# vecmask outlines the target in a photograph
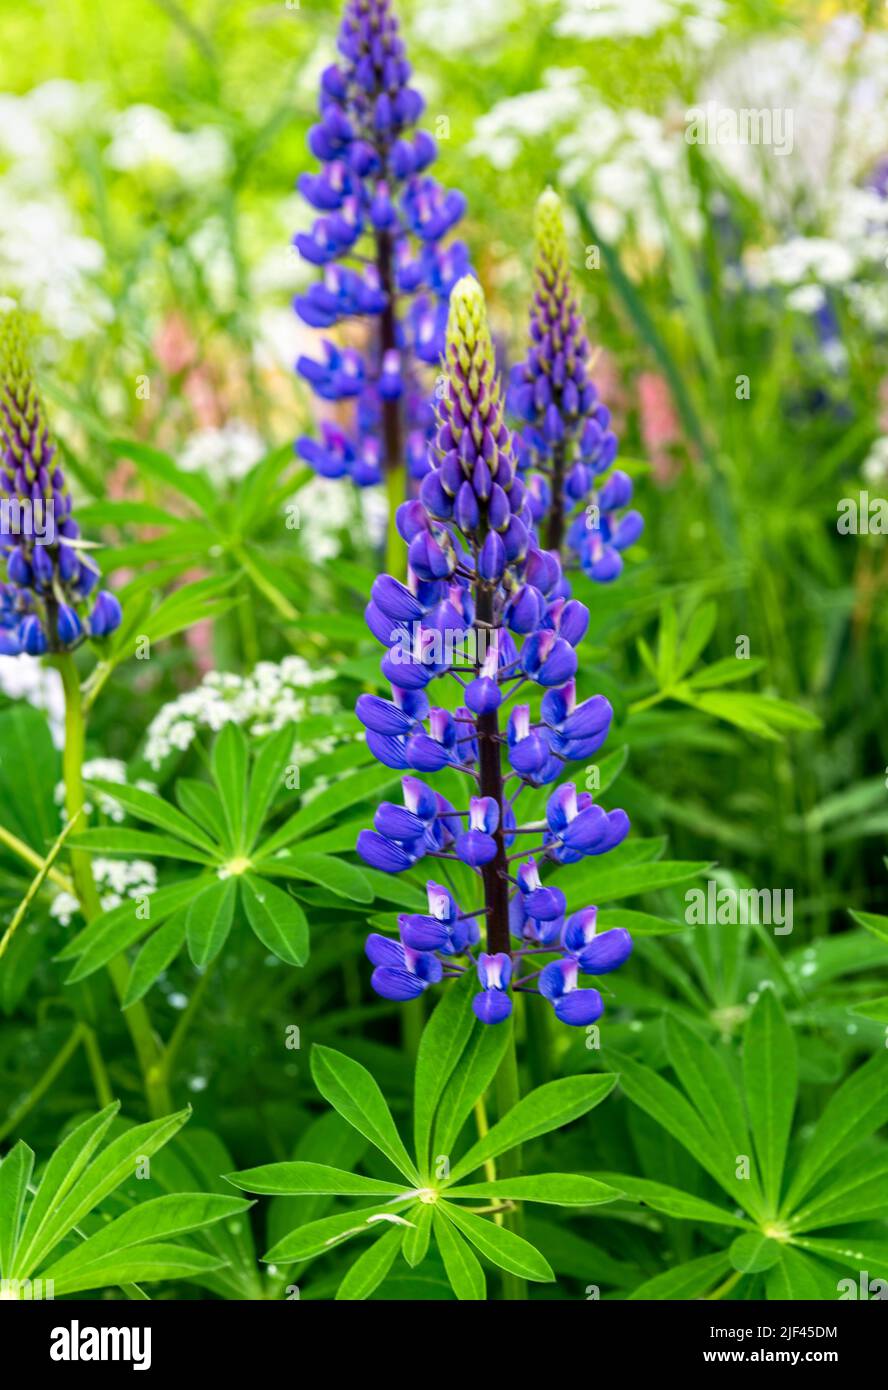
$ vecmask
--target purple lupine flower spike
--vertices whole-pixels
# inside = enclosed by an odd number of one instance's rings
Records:
[[[560,199],[550,188],[538,200],[535,224],[536,242],[535,289],[530,318],[530,345],[526,359],[511,371],[508,408],[521,422],[519,463],[526,482],[535,522],[545,526],[545,543],[549,550],[561,551],[565,538],[586,574],[598,582],[610,582],[622,571],[622,553],[642,535],[644,523],[638,511],[624,511],[632,497],[632,479],[619,469],[602,481],[616,456],[618,444],[607,407],[600,402],[590,375],[590,348],[572,278]]]
[[[523,790],[557,783],[570,756],[586,756],[606,739],[613,711],[602,695],[577,703],[573,675],[589,616],[581,603],[566,600],[560,559],[537,546],[528,491],[518,477],[480,285],[467,275],[451,294],[445,353],[446,388],[440,396],[435,439],[419,500],[400,507],[397,524],[410,553],[406,584],[383,574],[374,583],[366,621],[385,650],[381,666],[392,687],[392,700],[364,693],[355,707],[375,756],[387,766],[411,770],[402,778],[403,804],[384,802],[356,844],[360,856],[375,868],[398,874],[424,859],[461,862],[476,873],[480,903],[462,911],[450,890],[431,878],[427,885],[429,911],[401,914],[397,941],[374,933],[367,942],[375,989],[388,999],[412,999],[443,977],[473,970],[481,987],[472,1004],[479,1020],[495,1025],[510,1016],[514,991],[538,993],[551,1002],[557,1017],[575,1025],[589,1024],[602,1013],[601,997],[580,978],[617,969],[632,951],[629,933],[618,928],[595,937],[596,909],[587,908],[566,918],[566,892],[548,880],[551,871],[615,847],[629,831],[623,811],[607,812],[568,782],[557,786],[549,797],[544,822],[519,827],[515,807]],[[458,810],[425,780],[444,767],[464,775],[466,799]],[[443,675],[459,682],[463,702],[453,711],[434,704],[425,689]],[[545,690],[538,719],[529,697],[506,709],[514,694],[533,683]],[[529,969],[529,953],[557,956],[541,972]],[[487,949],[476,957],[480,917]],[[520,851],[507,854],[520,835]]]
[[[321,269],[321,279],[293,302],[297,313],[311,327],[325,330],[350,317],[369,319],[371,344],[364,352],[323,341],[323,360],[301,356],[295,367],[321,400],[353,402],[352,422],[346,427],[328,420],[321,424],[319,440],[305,435],[296,442],[297,453],[324,477],[349,477],[360,487],[376,484],[406,461],[409,476],[418,481],[428,472],[427,442],[435,426],[426,367],[435,368],[443,351],[447,301],[453,284],[468,270],[468,254],[463,242],[441,243],[465,211],[462,194],[442,189],[427,172],[436,157],[435,140],[416,125],[424,107],[421,96],[409,83],[411,72],[390,0],[347,0],[339,35],[340,60],[321,74],[319,121],[309,132],[309,147],[322,166],[318,174],[302,173],[297,184],[302,194],[320,214],[309,232],[298,234],[293,241],[304,259]]]
[[[100,576],[98,567],[82,541],[72,513],[72,503],[32,375],[24,326],[20,313],[12,302],[0,300],[0,562],[5,562],[5,582],[0,581],[0,655],[59,653],[76,648],[86,637],[105,638],[119,626],[122,616],[119,602],[108,590],[94,593]]]

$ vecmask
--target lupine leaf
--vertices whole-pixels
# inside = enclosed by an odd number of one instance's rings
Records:
[[[138,856],[165,857],[208,866],[213,861],[211,856],[178,838],[124,827],[96,827],[71,835],[69,842],[71,848],[85,850],[93,854],[118,854],[130,857]]]
[[[196,966],[203,968],[212,961],[223,947],[232,926],[237,898],[237,878],[231,877],[215,881],[194,899],[187,910],[186,933],[191,959]]]
[[[175,784],[174,795],[184,813],[198,824],[217,842],[221,845],[226,838],[226,823],[217,790],[207,782],[191,778],[178,778]]]
[[[749,1229],[749,1222],[698,1196],[656,1181],[618,1173],[602,1172],[594,1176],[618,1189],[623,1196],[639,1201],[655,1210],[678,1219],[736,1227]]]
[[[140,949],[131,969],[124,996],[120,1008],[126,1009],[143,997],[148,990],[176,956],[185,942],[188,910],[183,907],[168,921],[156,929]]]
[[[767,1237],[761,1232],[750,1232],[735,1238],[729,1249],[729,1257],[734,1268],[741,1273],[758,1273],[770,1269],[780,1260],[783,1247],[777,1240]]]
[[[459,979],[447,986],[443,997],[437,1005],[423,1031],[417,1055],[414,1090],[414,1143],[420,1172],[425,1173],[434,1116],[443,1091],[463,1053],[474,1021],[472,1009],[473,983],[468,972]]]
[[[398,771],[382,767],[367,770],[362,769],[338,781],[321,792],[286,821],[262,846],[262,854],[269,854],[305,837],[310,830],[336,816],[343,810],[360,802],[376,800],[385,791],[399,782],[402,774]]]
[[[476,1169],[485,1161],[540,1135],[561,1127],[592,1109],[610,1093],[618,1079],[613,1075],[566,1077],[543,1085],[522,1098],[502,1119],[492,1126],[485,1137],[474,1144],[452,1169],[451,1178],[453,1182]]]
[[[367,1299],[384,1280],[396,1258],[404,1236],[404,1230],[397,1226],[389,1229],[369,1246],[350,1267],[337,1289],[336,1301],[354,1301]]]
[[[111,952],[107,959],[136,937],[127,937],[127,932],[136,917],[136,901],[128,899],[115,908],[98,916],[59,951],[57,959],[63,961],[84,955],[88,950],[108,938],[112,941]],[[150,895],[149,914],[145,927],[136,934],[157,926],[194,897],[208,880],[197,877],[160,888]],[[115,946],[119,936],[122,946]]]
[[[876,1155],[866,1154],[853,1163],[844,1165],[837,1180],[823,1188],[801,1209],[794,1212],[791,1222],[792,1230],[808,1230],[852,1220],[876,1219],[885,1212],[888,1198],[888,1154],[882,1152]]]
[[[447,1199],[490,1198],[500,1200],[528,1201],[567,1206],[589,1206],[618,1200],[623,1194],[616,1188],[593,1178],[574,1174],[549,1173],[522,1177],[509,1177],[491,1181],[451,1187],[446,1190]]]
[[[434,1127],[433,1148],[433,1162],[439,1156],[450,1157],[462,1127],[476,1102],[487,1090],[494,1078],[510,1040],[513,1021],[509,1019],[495,1027],[489,1027],[473,1017],[465,1048],[461,1055],[458,1066],[453,1069],[441,1095]]]
[[[399,1183],[379,1180],[321,1164],[301,1161],[286,1161],[239,1171],[228,1175],[228,1180],[242,1190],[269,1195],[284,1195],[293,1196],[327,1194],[350,1195],[403,1195],[406,1189],[403,1182]]]
[[[311,1071],[319,1091],[345,1119],[368,1138],[414,1185],[419,1183],[418,1173],[405,1148],[390,1111],[376,1080],[360,1063],[332,1049],[316,1045],[311,1049]]]
[[[54,1278],[54,1294],[65,1295],[121,1284],[159,1280],[174,1280],[200,1275],[219,1268],[224,1262],[214,1255],[192,1247],[161,1243],[151,1244],[146,1243],[128,1250],[112,1252],[83,1268],[76,1267]]]
[[[363,870],[340,859],[297,849],[285,856],[266,858],[263,853],[255,858],[254,867],[260,875],[272,877],[282,877],[311,882],[327,889],[336,896],[360,903],[370,903],[373,899],[373,891]]]
[[[301,1261],[332,1249],[356,1235],[365,1235],[385,1229],[387,1224],[395,1224],[403,1231],[407,1225],[406,1218],[389,1203],[355,1209],[317,1220],[297,1228],[278,1240],[263,1257],[263,1261],[280,1264]]]
[[[762,991],[746,1025],[743,1050],[743,1070],[747,1105],[765,1194],[771,1208],[775,1213],[779,1201],[784,1163],[795,1107],[797,1088],[797,1057],[795,1039],[774,991],[767,989]]]
[[[883,1057],[876,1055],[850,1076],[830,1098],[818,1121],[813,1135],[802,1150],[784,1205],[784,1210],[792,1212],[818,1179],[830,1170],[858,1143],[888,1121],[888,1071]]]
[[[729,1257],[724,1251],[687,1262],[652,1278],[639,1285],[628,1297],[630,1301],[679,1301],[690,1301],[703,1297],[707,1291],[713,1288],[731,1269]]]
[[[294,747],[294,726],[288,725],[269,737],[262,745],[254,761],[249,783],[244,840],[246,849],[250,850],[254,845],[277,792],[282,787],[282,777]]]
[[[565,886],[569,902],[578,906],[592,902],[600,904],[673,886],[699,876],[712,866],[705,862],[660,861],[653,863],[631,864],[613,867],[598,859],[578,864]]]
[[[537,1282],[553,1282],[555,1277],[548,1263],[539,1251],[527,1241],[505,1227],[501,1227],[470,1212],[464,1211],[451,1202],[439,1204],[438,1210],[461,1231],[482,1254],[494,1264],[520,1277]]]
[[[304,965],[309,955],[309,927],[303,908],[292,896],[269,881],[247,873],[242,880],[242,898],[248,921],[255,935],[269,951],[288,964],[299,967]]]
[[[230,845],[235,850],[243,850],[243,830],[246,814],[248,747],[244,733],[238,725],[230,721],[223,728],[214,743],[211,756],[211,771],[214,783],[218,789],[230,837]]]
[[[406,1263],[412,1268],[419,1267],[427,1254],[432,1227],[433,1206],[429,1203],[418,1203],[407,1213],[413,1225],[404,1232],[402,1250]]]
[[[73,1229],[88,1212],[132,1174],[137,1159],[149,1157],[161,1147],[179,1130],[189,1117],[190,1109],[185,1109],[172,1115],[131,1128],[110,1143],[81,1173],[61,1201],[52,1200],[52,1210],[27,1249],[23,1239],[18,1254],[19,1261],[27,1260],[27,1268],[17,1267],[18,1277],[26,1277],[68,1232]],[[102,1112],[103,1116],[114,1114],[110,1109]]]
[[[456,1228],[436,1207],[433,1212],[433,1226],[436,1242],[443,1260],[448,1279],[459,1301],[486,1301],[486,1278],[483,1268],[471,1248]]]
[[[97,779],[89,779],[88,786],[102,792],[119,803],[137,819],[154,825],[176,838],[181,839],[212,855],[216,852],[213,842],[199,826],[175,807],[158,795],[133,786]]]
[[[15,1253],[18,1243],[22,1209],[33,1169],[34,1152],[20,1139],[0,1162],[0,1278],[12,1277]]]
[[[835,1300],[838,1295],[837,1279],[834,1273],[818,1260],[796,1249],[784,1246],[779,1260],[768,1273],[766,1283],[768,1301],[780,1301]]]

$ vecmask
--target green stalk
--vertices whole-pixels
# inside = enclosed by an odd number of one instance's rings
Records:
[[[514,1025],[512,1026],[506,1051],[500,1064],[494,1083],[497,1118],[501,1120],[517,1103],[520,1098],[520,1088]],[[527,1287],[524,1279],[505,1270],[502,1275],[503,1299],[510,1301],[527,1300]],[[503,1178],[515,1177],[521,1174],[521,1148],[517,1147],[508,1151],[499,1158],[497,1165],[498,1177]],[[520,1205],[514,1210],[503,1214],[503,1223],[516,1234],[523,1235],[523,1212]]]
[[[388,516],[385,557],[385,572],[398,579],[403,579],[405,572],[405,544],[397,529],[396,518],[397,509],[405,499],[405,480],[404,471],[401,466],[395,466],[388,469],[386,476],[386,490],[388,505]]]
[[[82,772],[85,744],[85,727],[79,679],[73,656],[66,654],[53,658],[53,663],[60,672],[65,696],[65,737],[63,764],[67,814],[70,821],[84,812],[85,801]],[[140,1066],[149,1112],[154,1119],[168,1113],[172,1108],[163,1069],[162,1049],[153,1031],[146,1006],[141,1000],[123,1012]],[[70,850],[73,885],[85,918],[88,923],[102,911],[92,871],[89,854],[82,850]],[[107,968],[119,1002],[124,997],[129,974],[127,959],[121,954],[109,963]]]

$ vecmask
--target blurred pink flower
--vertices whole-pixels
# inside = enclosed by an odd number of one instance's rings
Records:
[[[671,394],[667,382],[661,375],[651,372],[642,372],[637,379],[641,438],[646,453],[650,459],[655,479],[662,483],[669,481],[677,470],[677,462],[670,452],[681,440],[680,424],[672,402]]]

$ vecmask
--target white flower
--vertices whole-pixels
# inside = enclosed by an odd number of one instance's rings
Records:
[[[821,286],[816,284],[804,284],[794,289],[787,295],[786,302],[789,307],[799,312],[807,314],[815,314],[826,305],[826,295]]]
[[[127,766],[120,760],[109,758],[96,758],[85,761],[82,768],[84,781],[97,780],[116,782],[124,786],[127,782]],[[97,796],[98,809],[105,816],[116,823],[123,822],[126,813],[120,802],[105,792],[99,792]],[[54,798],[57,805],[64,807],[66,791],[64,782],[59,782],[55,789]],[[156,795],[157,789],[155,784],[138,778],[133,785],[138,789]],[[92,804],[85,802],[85,812],[90,815],[94,808]]]
[[[312,687],[330,680],[335,672],[329,667],[312,668],[302,657],[291,655],[279,663],[261,662],[245,676],[214,671],[207,674],[198,687],[164,706],[155,717],[147,730],[145,756],[152,767],[158,767],[173,750],[185,751],[201,730],[217,732],[228,722],[236,723],[257,737],[310,716],[338,713],[340,706],[335,696],[309,694]]]
[[[882,485],[888,482],[888,434],[877,439],[873,444],[867,457],[862,466],[862,472],[865,479],[868,483]]]
[[[350,491],[349,504],[358,510],[350,519],[344,508],[342,482],[316,476],[291,499],[298,509],[300,539],[307,556],[315,563],[322,563],[337,556],[341,549],[339,533],[343,528],[359,528],[362,536],[374,545],[382,543],[387,523],[388,507],[381,488],[354,489]]]
[[[157,871],[153,863],[146,861],[134,861],[116,860],[97,857],[92,860],[92,869],[103,911],[109,911],[119,906],[127,898],[135,900],[151,894],[157,890]],[[72,918],[79,910],[79,902],[70,894],[63,891],[56,894],[50,906],[50,915],[68,927]]]
[[[554,31],[559,36],[584,39],[622,38],[651,35],[662,29],[680,26],[682,39],[695,47],[708,48],[718,40],[722,31],[721,19],[726,8],[723,0],[609,0],[564,0],[562,16],[555,22]]]
[[[204,470],[215,483],[236,481],[246,475],[266,451],[262,438],[253,427],[238,419],[232,419],[220,428],[205,428],[194,433],[186,439],[178,461],[181,468],[189,472]]]
[[[31,706],[45,712],[55,746],[61,748],[64,742],[65,702],[60,673],[54,669],[45,667],[39,659],[25,655],[14,656],[0,656],[0,691],[12,700],[23,699]]]
[[[580,86],[584,73],[579,69],[548,69],[543,74],[543,89],[504,99],[477,120],[473,139],[468,148],[469,155],[486,158],[498,169],[512,166],[520,151],[522,138],[537,138],[578,117],[586,104],[586,97]]]
[[[105,153],[106,161],[116,169],[131,172],[157,165],[186,185],[196,185],[217,182],[227,174],[231,164],[231,153],[226,135],[217,127],[203,127],[189,133],[177,131],[165,112],[146,104],[140,104],[127,108],[114,116],[111,128],[111,141]]]

